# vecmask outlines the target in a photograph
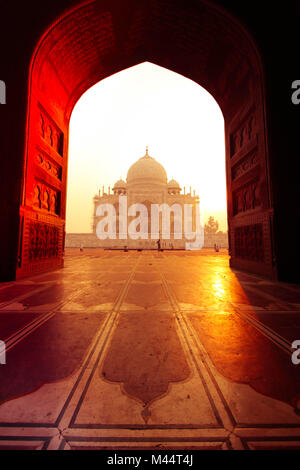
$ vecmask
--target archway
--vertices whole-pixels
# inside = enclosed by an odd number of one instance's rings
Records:
[[[225,250],[228,246],[225,159],[224,119],[218,104],[208,92],[195,82],[167,69],[148,62],[144,62],[115,74],[99,82],[82,95],[74,107],[69,124],[69,140],[68,173],[65,254],[69,253],[68,248],[99,246],[114,248],[127,245],[134,249],[135,241],[118,241],[119,221],[118,217],[119,195],[126,195],[129,207],[133,202],[142,203],[146,208],[150,219],[151,203],[163,201],[175,206],[197,195],[204,225],[212,215],[218,222],[218,236],[205,236],[205,248],[212,248],[216,242]],[[164,168],[168,182],[166,187],[159,186],[150,189],[145,181],[140,185],[127,188],[128,169],[147,152]],[[117,218],[116,223],[116,239],[100,241],[96,235],[97,219],[96,213],[99,205],[110,201],[115,206]],[[184,223],[178,218],[176,239],[163,245],[182,249],[179,233],[184,231]],[[145,249],[157,249],[157,239],[140,242]],[[151,223],[148,219],[148,238],[151,238]],[[171,211],[171,228],[174,216]],[[147,170],[143,177],[150,177]]]
[[[63,258],[69,118],[75,103],[87,89],[107,76],[147,60],[177,72],[197,82],[212,94],[221,107],[225,120],[228,216],[231,266],[273,277],[276,276],[272,241],[273,211],[272,195],[270,189],[263,72],[259,55],[251,38],[241,25],[222,10],[204,1],[184,7],[167,1],[154,0],[142,5],[134,0],[123,5],[108,6],[105,2],[95,0],[77,7],[58,20],[46,33],[40,41],[31,64],[22,198],[20,210],[18,266],[16,276],[20,277],[61,266]]]

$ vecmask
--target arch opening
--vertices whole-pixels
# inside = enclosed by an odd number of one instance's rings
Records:
[[[67,208],[66,219],[66,247],[100,247],[121,248],[126,244],[132,248],[137,244],[122,240],[97,241],[96,231],[97,221],[96,212],[99,204],[114,204],[118,219],[119,196],[125,195],[127,208],[134,203],[141,203],[147,208],[148,220],[148,240],[143,243],[145,249],[155,249],[157,245],[151,236],[151,204],[181,204],[184,216],[184,204],[193,203],[193,207],[200,200],[200,212],[206,224],[211,215],[219,221],[218,235],[205,237],[205,247],[214,247],[214,242],[226,249],[227,217],[225,164],[224,119],[221,110],[212,96],[196,83],[164,68],[145,62],[109,77],[88,90],[80,99],[73,110],[70,122]],[[178,242],[165,241],[163,246],[184,247],[185,243],[177,233]],[[152,176],[161,178],[158,182],[152,180]],[[116,224],[117,231],[121,222],[120,218]],[[182,237],[184,230],[184,225],[182,220]],[[150,167],[144,167],[148,162]]]

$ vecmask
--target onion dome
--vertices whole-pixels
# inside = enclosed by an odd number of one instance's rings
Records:
[[[167,174],[163,166],[156,160],[152,157],[148,155],[148,148],[147,146],[145,156],[136,161],[129,169],[127,175],[127,183],[131,184],[134,183],[144,182],[146,180],[151,180],[151,182],[156,182],[161,184],[167,184]]]
[[[168,182],[168,188],[171,189],[179,189],[179,190],[181,189],[179,184],[176,180],[172,179]]]
[[[121,179],[119,179],[115,184],[113,188],[113,190],[120,189],[126,189],[127,184],[126,183],[126,182]]]

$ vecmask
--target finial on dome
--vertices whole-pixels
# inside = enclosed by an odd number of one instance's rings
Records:
[[[146,156],[150,156],[148,154],[148,144],[146,147]]]

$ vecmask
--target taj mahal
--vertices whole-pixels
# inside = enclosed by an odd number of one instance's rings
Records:
[[[168,180],[166,170],[156,159],[149,155],[147,145],[145,155],[132,164],[127,173],[126,181],[119,179],[114,185],[106,191],[104,187],[93,199],[94,204],[92,226],[94,236],[98,235],[97,246],[114,249],[157,249],[159,245],[163,249],[186,249],[192,238],[192,232],[188,234],[183,230],[185,226],[184,211],[190,209],[190,227],[194,234],[197,223],[196,217],[199,212],[199,197],[190,187],[188,193],[184,187],[183,193],[180,184],[174,179]],[[129,236],[127,230],[124,231],[120,222],[121,215],[120,210],[120,201],[125,199],[128,207],[143,207],[147,220],[141,218],[134,224],[139,226],[138,234],[134,238]],[[97,228],[103,219],[103,213],[99,216],[99,207],[114,207],[116,235],[112,238],[100,239]],[[159,217],[157,229],[154,235],[149,215],[153,206],[160,207],[168,207],[170,219],[168,236],[164,233],[162,213]],[[126,228],[133,224],[134,214],[126,210]]]

